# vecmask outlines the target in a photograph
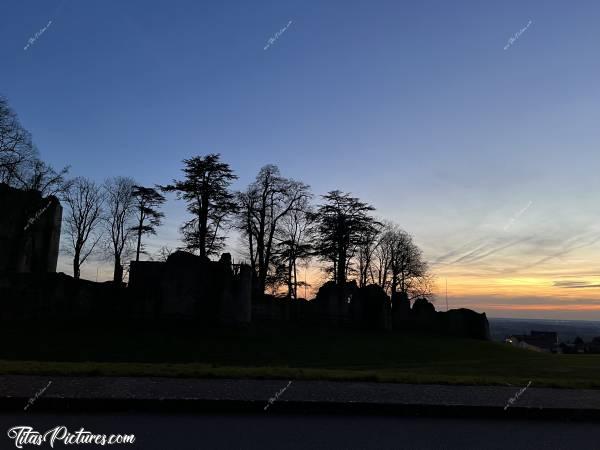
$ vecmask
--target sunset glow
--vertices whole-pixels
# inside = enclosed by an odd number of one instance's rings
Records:
[[[0,48],[8,69],[0,71],[0,85],[26,129],[30,130],[43,158],[55,167],[71,166],[71,173],[98,181],[125,174],[146,186],[165,184],[180,176],[182,159],[211,152],[220,153],[238,177],[231,189],[244,189],[264,164],[276,164],[284,176],[310,184],[316,205],[329,190],[349,192],[375,207],[375,216],[395,222],[414,237],[436,277],[437,308],[445,308],[446,279],[450,306],[466,305],[493,315],[553,317],[563,310],[576,319],[600,318],[600,200],[598,107],[600,101],[597,17],[600,6],[592,1],[574,9],[568,2],[467,4],[436,1],[434,7],[414,2],[308,2],[282,2],[255,10],[241,1],[225,6],[184,0],[179,8],[152,2],[48,2],[33,8],[10,1],[10,20],[0,30]],[[149,258],[164,246],[174,249],[181,246],[180,225],[190,217],[183,204],[170,195],[164,208],[165,222],[147,242]],[[82,267],[84,278],[106,280],[113,276],[108,262],[99,255]],[[326,278],[316,259],[307,276],[310,297]],[[245,259],[237,232],[230,228],[226,248],[237,262]],[[61,253],[58,270],[70,272],[70,256]],[[24,52],[23,44],[38,31],[37,41]]]

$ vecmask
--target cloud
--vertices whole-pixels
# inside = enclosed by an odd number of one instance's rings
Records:
[[[583,233],[566,240],[563,244],[562,248],[555,250],[546,256],[534,262],[515,269],[506,269],[505,272],[512,272],[512,271],[529,269],[565,255],[577,249],[588,247],[600,241],[600,236],[596,231],[591,233]]]
[[[515,238],[509,238],[504,235],[494,237],[486,237],[479,239],[473,240],[442,255],[432,262],[432,266],[442,264],[448,265],[457,264],[466,264],[478,262],[501,251],[527,241],[534,239],[534,236]],[[533,202],[529,200],[529,203],[515,214],[504,227],[504,231],[507,231],[516,221],[520,217],[532,206]]]
[[[600,284],[594,284],[586,281],[578,280],[576,281],[554,281],[553,286],[561,288],[573,289],[588,288],[600,288]]]
[[[505,242],[501,239],[497,239],[480,248],[474,250],[452,262],[453,263],[466,263],[466,264],[478,262],[501,251],[532,239],[532,237],[524,237]]]
[[[505,226],[503,231],[508,231],[520,216],[526,212],[531,206],[533,203],[532,201],[528,201],[530,202],[514,216],[513,216]]]
[[[504,236],[493,238],[476,240],[455,249],[437,258],[431,265],[445,264],[443,265],[464,264],[468,264],[480,261],[504,250],[514,246],[534,239],[533,235],[517,238],[512,238],[508,239]]]

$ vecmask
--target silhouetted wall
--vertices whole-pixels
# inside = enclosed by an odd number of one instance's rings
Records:
[[[251,319],[251,269],[245,265],[237,265],[235,274],[229,254],[224,254],[219,262],[207,260],[187,252],[179,251],[169,256],[167,262],[131,262],[129,282],[128,288],[135,301],[134,314],[141,318],[155,318],[192,319],[211,324],[236,324],[249,323]]]
[[[111,282],[101,283],[78,279],[61,273],[36,274],[32,273],[5,273],[0,275],[0,320],[7,321],[43,321],[49,323],[67,323],[76,321],[80,323],[128,320],[131,316],[130,311],[131,303],[124,288],[114,287]]]
[[[391,306],[390,299],[382,288],[377,285],[370,285],[365,287],[359,288],[355,291],[351,299],[350,304],[353,325],[358,328],[377,330],[392,330]]]
[[[62,208],[59,201],[54,197],[43,198],[39,192],[18,190],[0,183],[0,272],[25,273],[44,273],[56,271],[59,247],[62,212]]]
[[[350,305],[352,299],[358,288],[355,281],[347,282],[344,287],[341,298],[337,283],[333,281],[328,281],[321,286],[318,291],[316,297],[313,301],[316,302],[316,311],[321,321],[334,326],[347,325],[351,322]]]
[[[489,323],[485,313],[480,313],[464,308],[450,310],[446,312],[436,312],[434,305],[425,298],[416,299],[413,303],[412,308],[407,309],[408,298],[403,294],[399,294],[397,301],[392,304],[396,311],[392,313],[394,320],[394,330],[408,330],[486,340],[490,340]]]

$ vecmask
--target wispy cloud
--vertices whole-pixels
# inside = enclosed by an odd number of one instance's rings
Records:
[[[553,286],[561,288],[570,289],[593,288],[600,288],[600,284],[596,284],[585,281],[579,280],[577,281],[554,281]]]
[[[508,231],[516,221],[522,215],[530,208],[533,203],[532,201],[528,201],[530,202],[523,208],[514,215],[504,227],[504,231]]]
[[[550,253],[543,257],[529,264],[519,267],[518,270],[523,270],[532,268],[573,252],[575,250],[589,247],[600,241],[600,234],[597,232],[586,232],[568,239],[564,241],[559,249],[552,249]],[[511,269],[507,269],[507,271],[511,271]]]
[[[504,250],[522,243],[532,240],[533,236],[517,237],[507,239],[502,236],[481,239],[468,243],[441,256],[432,262],[432,265],[443,265],[468,264],[478,262]]]
[[[524,237],[512,240],[508,242],[504,242],[501,240],[496,240],[488,245],[454,261],[453,263],[471,263],[478,262],[486,258],[509,248],[525,242],[531,240],[533,237]]]

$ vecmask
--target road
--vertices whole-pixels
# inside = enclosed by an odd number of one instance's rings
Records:
[[[73,445],[63,446],[61,442],[53,448],[175,449],[415,449],[599,449],[600,424],[594,423],[582,423],[541,420],[527,421],[506,420],[360,416],[278,415],[267,412],[258,415],[126,414],[81,414],[77,415],[34,413],[0,414],[0,427],[3,431],[0,440],[0,449],[15,449],[14,441],[8,438],[7,429],[19,425],[27,425],[42,433],[59,425],[64,425],[72,432],[83,428],[96,434],[135,434],[135,444],[125,446]],[[40,446],[24,445],[24,449],[51,448],[46,442]]]

